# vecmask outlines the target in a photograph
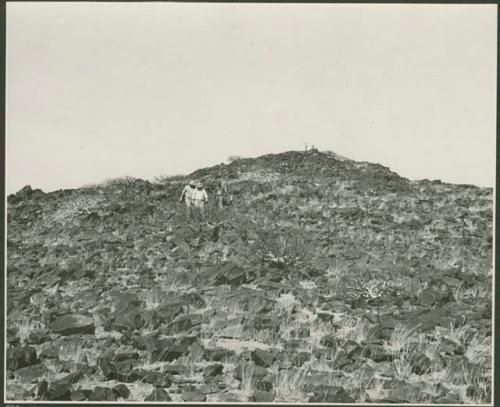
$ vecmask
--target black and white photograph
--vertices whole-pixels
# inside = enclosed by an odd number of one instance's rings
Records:
[[[494,222],[497,134],[497,4],[415,4],[7,1],[5,32],[5,222],[3,402],[11,405],[220,403],[452,405],[494,405],[495,278],[494,265]]]

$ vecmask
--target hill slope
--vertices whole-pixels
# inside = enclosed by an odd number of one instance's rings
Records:
[[[338,402],[370,401],[429,402],[476,402],[489,400],[491,389],[491,356],[492,190],[468,185],[452,185],[430,180],[410,181],[380,165],[341,159],[333,153],[312,151],[269,155],[199,170],[187,176],[167,177],[155,183],[129,178],[78,189],[45,193],[28,187],[8,197],[8,368],[11,374],[7,386],[9,399],[20,399],[143,400],[148,397],[178,401],[315,401]],[[207,225],[191,221],[178,201],[182,189],[190,178],[203,181],[211,198],[216,179],[225,180],[233,202],[221,212],[212,202],[207,209]]]

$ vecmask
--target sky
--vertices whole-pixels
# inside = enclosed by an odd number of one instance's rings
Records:
[[[226,162],[229,156],[255,157],[264,154],[304,149],[305,143],[357,160],[379,163],[410,179],[440,179],[447,182],[493,186],[495,181],[497,20],[496,5],[461,5],[235,4],[16,2],[7,4],[6,190],[9,194],[27,185],[49,191],[91,184],[126,175],[150,180],[157,176],[189,173],[197,169]]]

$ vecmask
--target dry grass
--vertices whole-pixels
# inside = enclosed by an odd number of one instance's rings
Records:
[[[274,388],[276,392],[275,402],[284,402],[299,403],[308,401],[307,393],[305,388],[306,384],[306,378],[309,371],[309,367],[306,363],[303,367],[299,368],[278,370],[276,373],[276,384]]]

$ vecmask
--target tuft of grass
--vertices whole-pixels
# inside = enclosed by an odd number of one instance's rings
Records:
[[[301,368],[285,369],[276,372],[276,383],[275,387],[276,395],[275,402],[304,402],[308,401],[306,389],[306,380],[309,370],[309,366],[305,363]]]
[[[403,349],[408,349],[410,341],[413,337],[415,330],[419,327],[411,328],[407,328],[398,322],[392,332],[389,341],[384,341],[383,344],[384,349],[389,352],[399,352]]]
[[[411,352],[408,347],[400,348],[400,353],[398,359],[393,360],[392,364],[394,373],[396,379],[403,380],[407,380],[411,376],[412,372]]]
[[[21,345],[25,345],[27,340],[33,331],[44,328],[43,323],[26,319],[21,320],[16,323],[17,332]]]
[[[161,290],[155,289],[149,289],[151,290],[146,290],[142,291],[139,297],[143,302],[146,310],[150,310],[154,309],[158,306],[159,306],[161,302],[164,295],[164,294]]]

